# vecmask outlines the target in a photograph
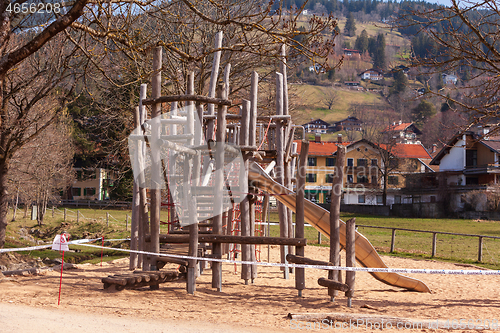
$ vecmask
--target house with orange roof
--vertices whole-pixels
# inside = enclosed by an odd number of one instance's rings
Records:
[[[344,175],[343,204],[352,204],[377,205],[397,203],[401,201],[400,190],[405,184],[404,178],[407,174],[433,172],[428,164],[432,158],[422,145],[412,144],[403,144],[387,145],[375,144],[365,139],[354,142],[343,142],[341,134],[336,142],[324,142],[318,141],[310,142],[305,192],[308,199],[318,203],[328,203],[335,170],[337,145],[346,145],[346,157]]]
[[[393,123],[389,126],[385,128],[382,132],[384,134],[390,139],[394,139],[399,143],[416,144],[420,144],[418,138],[422,133],[412,122],[406,123],[401,121]]]

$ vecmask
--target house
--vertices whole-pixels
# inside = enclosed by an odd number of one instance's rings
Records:
[[[331,190],[333,179],[333,174],[335,171],[336,159],[333,155],[337,150],[338,144],[345,145],[350,144],[347,142],[342,142],[342,137],[340,134],[337,141],[329,141],[327,142],[319,140],[312,142],[311,140],[309,143],[308,159],[306,175],[305,194],[306,198],[317,203],[327,203],[329,199],[329,194]],[[301,144],[298,144],[298,152],[300,153]]]
[[[348,116],[348,117],[342,120],[338,121],[334,123],[329,127],[329,131],[334,132],[346,130],[344,131],[362,131],[362,124],[363,122],[357,118],[353,116]]]
[[[344,175],[343,204],[354,204],[377,205],[383,204],[383,172],[390,170],[387,178],[388,184],[388,204],[401,201],[400,188],[404,186],[404,179],[407,174],[427,172],[433,172],[427,164],[432,159],[423,146],[419,145],[399,144],[389,147],[372,143],[366,140],[360,140],[352,143],[343,141],[340,134],[336,142],[325,142],[317,141],[309,143],[309,154],[306,175],[306,184],[305,191],[307,199],[319,203],[330,203],[330,194],[336,162],[336,154],[338,145],[347,146]],[[390,156],[391,166],[384,167],[384,155]]]
[[[382,133],[386,134],[390,138],[395,139],[397,143],[420,144],[420,142],[417,137],[423,133],[411,122],[409,123],[404,123],[401,121],[398,122],[394,122],[383,130]]]
[[[307,133],[318,133],[323,134],[321,133],[326,133],[328,128],[330,124],[326,122],[321,119],[317,119],[315,120],[311,120],[311,121],[307,123],[302,125]]]
[[[500,137],[496,136],[489,137],[484,134],[488,132],[487,128],[482,127],[454,135],[441,150],[436,153],[430,163],[430,167],[439,167],[438,172],[421,175],[415,175],[406,179],[406,186],[403,191],[407,197],[413,198],[412,203],[417,199],[418,203],[435,202],[440,202],[440,209],[433,214],[426,214],[430,216],[441,216],[469,210],[483,212],[488,210],[487,205],[497,206],[496,199],[500,194],[499,188],[500,180]]]
[[[362,80],[369,80],[376,81],[381,80],[384,78],[383,71],[382,71],[378,69],[369,69],[360,73],[359,76],[360,76]]]
[[[358,81],[346,81],[343,83],[347,86],[353,87],[357,87],[360,86],[360,82]]]
[[[344,56],[349,57],[359,57],[361,56],[361,52],[359,50],[351,49],[344,48],[343,51]]]
[[[310,66],[309,69],[310,72],[314,72],[315,71],[319,73],[325,73],[326,71],[324,67],[319,64],[315,64],[314,66]]]
[[[458,78],[457,76],[443,73],[442,75],[443,83],[448,85],[449,84],[457,84],[458,80]]]
[[[105,200],[109,199],[109,188],[113,186],[114,177],[114,173],[109,170],[101,168],[91,168],[87,169],[83,168],[74,168],[77,174],[77,179],[68,190],[64,197],[71,200]]]
[[[431,157],[425,148],[420,144],[410,144],[398,143],[389,145],[373,143],[367,140],[363,139],[347,145],[346,158],[345,183],[345,191],[343,200],[344,204],[383,205],[384,179],[387,178],[387,204],[400,203],[402,199],[401,190],[405,185],[405,179],[408,175],[433,172],[429,165]]]

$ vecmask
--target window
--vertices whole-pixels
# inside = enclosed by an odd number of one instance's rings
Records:
[[[77,173],[77,180],[82,180],[83,178],[83,174],[82,170],[78,170]]]
[[[358,195],[358,203],[365,203],[365,195]]]
[[[466,150],[466,166],[468,167],[472,167],[477,166],[477,150]]]
[[[309,157],[308,160],[308,166],[316,166],[317,164],[317,158],[315,157]]]
[[[368,163],[367,159],[361,158],[362,159],[357,159],[357,166],[360,167],[365,167],[369,164]]]
[[[371,166],[378,166],[378,160],[376,159],[371,159]]]
[[[383,195],[378,195],[376,196],[377,204],[383,204]]]
[[[71,192],[73,196],[81,196],[81,188],[77,187],[73,187],[72,190],[72,192]]]
[[[331,167],[336,165],[336,158],[326,158],[326,165],[327,167]]]
[[[93,187],[86,187],[88,188],[84,188],[84,196],[92,196],[96,194],[96,189]]]
[[[333,180],[334,174],[326,174],[326,178],[325,182],[328,183],[333,183]]]
[[[352,184],[353,182],[353,175],[347,175],[347,183],[348,183]]]
[[[358,175],[357,178],[357,183],[368,183],[368,178],[366,176],[362,176]]]
[[[401,204],[401,196],[397,195],[394,197],[394,203],[397,204]]]
[[[353,158],[348,158],[347,161],[347,166],[352,167],[353,165]]]
[[[377,176],[372,176],[371,179],[371,183],[375,185],[379,184],[378,183],[377,178]]]
[[[306,174],[306,182],[313,183],[317,182],[316,181],[316,174],[308,174],[310,173]]]
[[[398,176],[388,176],[388,184],[393,185],[397,185],[399,184],[399,180]]]

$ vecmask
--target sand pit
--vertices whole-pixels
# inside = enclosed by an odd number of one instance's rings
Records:
[[[54,271],[38,276],[19,277],[0,283],[0,302],[3,308],[9,305],[23,305],[60,313],[61,309],[67,313],[94,314],[115,320],[121,318],[128,320],[138,318],[142,324],[140,330],[135,330],[131,327],[123,331],[136,332],[146,332],[147,319],[151,319],[151,325],[164,323],[164,332],[175,331],[190,331],[185,328],[190,327],[194,331],[208,331],[214,327],[223,332],[253,331],[257,332],[282,331],[311,331],[305,322],[292,322],[286,317],[288,313],[322,313],[335,312],[378,315],[436,320],[450,320],[471,319],[477,327],[483,320],[500,320],[500,276],[429,275],[417,274],[411,275],[425,282],[433,290],[431,294],[410,292],[386,285],[376,280],[367,273],[361,272],[356,274],[356,290],[352,309],[346,306],[346,298],[341,294],[334,303],[330,302],[325,288],[317,286],[317,278],[327,276],[325,271],[306,269],[306,288],[303,298],[298,298],[292,273],[289,280],[284,280],[278,267],[259,267],[259,277],[253,285],[245,285],[239,276],[240,270],[235,275],[235,265],[223,264],[223,289],[220,293],[211,288],[211,273],[208,269],[198,280],[196,294],[192,296],[186,293],[184,281],[160,285],[160,290],[152,291],[147,288],[139,290],[103,290],[102,277],[113,274],[128,273],[128,260],[124,259],[101,265],[82,264],[76,269],[64,272],[61,302],[58,310],[59,273]],[[473,269],[448,263],[384,257],[387,266],[395,268]],[[306,257],[327,261],[329,249],[309,246],[306,250]],[[271,261],[277,262],[278,257],[278,247],[271,247]],[[262,259],[267,262],[267,246],[262,246]],[[172,323],[184,324],[183,329],[175,328]],[[374,331],[360,326],[357,331]],[[406,330],[407,331],[436,331],[431,329]],[[19,321],[23,317],[12,317],[12,321]]]

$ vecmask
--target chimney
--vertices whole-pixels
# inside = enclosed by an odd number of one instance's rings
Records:
[[[437,150],[437,144],[433,144],[431,149],[431,153],[435,153]]]
[[[403,124],[402,123],[402,120],[399,120],[399,125]]]
[[[321,142],[321,135],[320,133],[316,133],[315,136],[315,142]]]
[[[342,143],[343,141],[342,134],[338,134],[337,139],[337,143]]]

